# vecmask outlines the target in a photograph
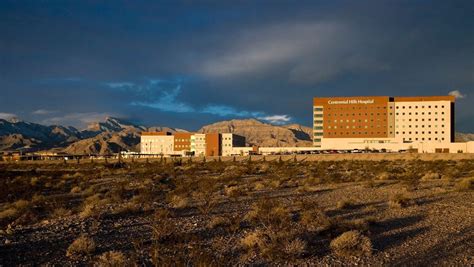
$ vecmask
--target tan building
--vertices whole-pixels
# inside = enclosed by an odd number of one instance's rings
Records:
[[[173,134],[165,132],[144,132],[141,136],[141,153],[144,154],[169,155],[182,156],[189,156],[193,155],[198,156],[215,156],[239,154],[244,153],[245,147],[245,138],[234,134],[230,134],[208,133],[204,134],[184,132],[177,132]]]
[[[345,97],[313,98],[313,105],[313,142],[314,146],[323,149],[361,149],[373,147],[378,149],[399,150],[406,149],[418,143],[443,144],[454,142],[454,96],[403,97],[369,96],[367,97]]]
[[[198,133],[191,135],[191,152],[193,152],[195,156],[205,156],[206,150],[206,139],[205,134],[196,134]]]
[[[244,152],[242,148],[245,147],[245,137],[231,133],[223,133],[222,135],[221,133],[222,145],[222,156],[240,155]]]
[[[173,154],[174,150],[174,137],[171,133],[167,132],[143,132],[141,135],[141,141],[140,146],[142,154],[157,154],[166,155]]]

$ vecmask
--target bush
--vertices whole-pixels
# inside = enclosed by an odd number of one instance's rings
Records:
[[[218,227],[223,227],[230,226],[232,223],[228,218],[224,217],[213,217],[209,222],[208,227],[212,229],[214,229]]]
[[[423,176],[421,177],[421,181],[426,181],[440,179],[441,177],[441,175],[439,173],[429,172],[427,173]]]
[[[81,235],[80,237],[73,241],[73,243],[68,247],[67,251],[66,256],[71,258],[88,255],[94,252],[96,248],[96,244],[95,244],[94,240],[84,235]]]
[[[251,210],[247,214],[245,218],[250,221],[255,223],[267,226],[273,226],[278,228],[287,225],[290,220],[290,214],[288,209],[280,203],[273,200],[262,200],[254,204],[253,203]]]
[[[339,209],[347,209],[352,207],[353,205],[353,203],[351,201],[347,200],[342,200],[337,202],[337,206],[335,206]]]
[[[372,244],[369,238],[363,235],[358,231],[349,231],[342,234],[330,242],[330,246],[334,253],[340,256],[361,256],[366,255],[368,256],[372,254]]]
[[[265,185],[263,182],[257,182],[256,184],[255,182],[254,189],[258,191],[265,189],[266,186]]]
[[[79,193],[83,190],[78,186],[73,187],[70,191],[70,193],[75,194]]]
[[[97,261],[94,265],[94,266],[101,267],[122,267],[127,265],[126,262],[127,260],[125,256],[122,252],[113,251],[109,251],[104,253],[98,257]]]
[[[177,195],[173,195],[171,198],[170,203],[173,208],[180,209],[188,207],[189,203],[188,199],[184,197]]]
[[[241,240],[241,245],[246,249],[251,249],[255,247],[259,247],[263,245],[264,240],[263,239],[263,234],[261,231],[257,230],[255,230],[255,231],[247,233]]]
[[[386,172],[384,172],[380,174],[376,177],[376,180],[382,180],[380,181],[390,180],[394,178],[393,175],[390,174]]]
[[[305,244],[307,243],[299,238],[297,238],[288,242],[285,242],[283,250],[285,253],[286,254],[291,257],[299,257],[303,255],[305,253],[307,244]]]
[[[322,211],[318,209],[311,209],[309,210],[305,210],[301,215],[301,223],[307,230],[312,231],[323,231],[327,229],[331,226],[331,222],[328,216]]]
[[[465,178],[456,183],[455,188],[459,191],[466,191],[473,190],[474,188],[474,177],[469,177],[471,178]]]
[[[391,197],[388,204],[389,204],[389,207],[394,208],[403,208],[408,206],[410,201],[405,195],[401,194],[396,194]]]

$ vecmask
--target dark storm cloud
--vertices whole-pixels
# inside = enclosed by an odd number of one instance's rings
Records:
[[[255,117],[278,123],[296,122],[311,125],[311,104],[313,96],[353,95],[444,95],[456,90],[466,97],[458,98],[457,109],[458,130],[474,131],[472,102],[474,98],[474,7],[473,1],[332,1],[271,2],[205,2],[201,3],[179,2],[150,2],[136,1],[100,3],[89,1],[70,2],[36,1],[27,2],[5,1],[0,4],[0,114],[47,123],[61,123],[81,125],[108,115],[128,118],[141,123],[195,129],[202,124],[229,118]]]

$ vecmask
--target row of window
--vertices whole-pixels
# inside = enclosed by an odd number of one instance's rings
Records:
[[[420,141],[425,141],[425,138],[426,137],[421,137],[423,138],[403,138],[403,141],[409,140],[407,141],[413,141],[413,140],[417,141],[422,140]],[[444,137],[440,138],[436,137],[434,138],[432,139],[434,140],[445,140],[445,138]],[[433,140],[431,139],[433,138],[430,137],[426,138],[426,140],[430,140],[428,141]]]
[[[352,122],[355,123],[358,121],[359,123],[364,122],[369,122],[369,120],[367,119],[362,120],[360,119],[358,120],[352,119]],[[344,122],[348,123],[351,121],[347,119],[345,121],[343,120],[339,120],[340,123],[344,123]],[[383,119],[383,120],[379,118],[377,118],[376,121],[384,121],[385,123],[386,119]],[[338,120],[335,120],[332,122],[337,123],[338,123]],[[370,119],[370,122],[374,122],[374,119]],[[330,123],[333,121],[329,120],[326,122]]]
[[[432,126],[433,125],[429,124],[427,126],[426,124],[427,128],[431,128]],[[416,124],[415,123],[414,128],[418,128],[418,126],[420,125]],[[425,126],[423,123],[421,126],[421,128],[425,128]],[[408,128],[412,128],[412,125],[408,125],[407,129]],[[435,123],[434,128],[436,128],[439,126],[436,124]],[[446,126],[444,124],[440,126],[443,128]],[[401,125],[402,127],[400,128],[405,128],[405,125]],[[400,125],[396,125],[396,128],[399,128]],[[392,128],[391,125],[390,128]]]
[[[412,134],[412,132],[411,131],[407,132],[404,131],[400,132],[397,131],[396,134],[398,135],[400,133],[404,135],[407,133],[410,134]],[[432,134],[432,133],[431,131],[427,131],[427,134]],[[415,134],[420,134],[418,133],[420,132],[417,131],[413,132]],[[435,134],[438,134],[438,131],[434,131],[433,133]],[[441,131],[441,134],[445,134],[445,132],[443,131]],[[421,134],[425,134],[425,131],[422,131]]]
[[[337,116],[342,116],[340,117],[347,116],[351,116],[351,114],[348,113],[344,114],[341,113],[337,114],[339,113],[335,113],[333,114],[327,114],[328,118],[329,117],[332,115],[336,117]],[[370,113],[371,116],[385,116],[388,114],[384,113]],[[359,116],[366,115],[364,116],[369,116],[369,113],[358,113]],[[357,114],[353,113],[352,112],[352,116],[357,116],[355,115]]]
[[[342,135],[351,136],[351,133],[349,132],[328,132],[327,135]],[[369,133],[369,132],[362,132],[358,131],[360,132],[352,132],[352,135],[357,135],[355,134],[364,135],[362,134],[368,135]],[[370,132],[370,134],[371,135],[377,134],[379,135],[381,134],[386,135],[386,132],[373,132],[374,131]]]
[[[415,118],[414,121],[419,121],[419,119],[417,118]],[[430,118],[428,118],[427,121],[432,121],[432,119]],[[445,121],[445,119],[443,118],[441,118],[441,121]],[[438,121],[438,118],[435,118],[434,121]],[[421,121],[425,121],[424,117],[423,119],[422,117]],[[408,121],[412,121],[411,117],[409,120],[408,118]],[[401,121],[405,121],[405,119],[401,119]],[[400,119],[396,119],[397,123],[399,120]]]
[[[371,127],[369,128],[385,128],[385,125],[381,126],[381,125],[364,125],[365,130],[366,129],[370,127],[369,126]],[[340,126],[340,129],[344,129],[344,128],[348,129],[351,128],[349,125],[344,126]],[[328,129],[332,129],[330,128],[336,129],[339,127],[337,126],[327,126]],[[362,128],[362,126],[361,125],[357,126],[353,125],[352,127],[354,129],[358,128]]]
[[[427,115],[432,115],[432,112],[427,112]],[[401,115],[406,115],[406,113],[404,112],[402,112]],[[425,115],[425,112],[421,112],[421,115]],[[438,112],[434,112],[434,115],[438,115]],[[446,112],[441,112],[441,115],[444,115],[445,113]],[[396,112],[396,115],[400,115],[400,113],[398,112]],[[409,112],[408,115],[412,115],[412,112]],[[415,112],[414,115],[418,115],[418,112]],[[389,114],[392,115],[392,113]]]
[[[407,106],[408,109],[411,109],[413,107],[416,109],[418,109],[418,106]],[[401,109],[405,109],[406,108],[405,106],[401,106],[401,108]],[[430,105],[428,105],[427,108],[432,108],[432,106]],[[423,105],[420,107],[423,109],[426,107]],[[438,105],[434,105],[434,108],[438,108]],[[446,106],[442,105],[439,107],[443,108]],[[400,107],[400,106],[397,106],[396,109],[399,109]]]

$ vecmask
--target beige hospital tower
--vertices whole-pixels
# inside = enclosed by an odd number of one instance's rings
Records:
[[[455,127],[454,113],[455,109],[455,96],[391,97],[387,96],[370,96],[366,97],[343,97],[313,98],[313,145],[323,150],[371,149],[391,151],[411,150],[412,151],[434,153],[472,152],[474,148],[474,143],[454,143]]]

